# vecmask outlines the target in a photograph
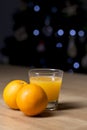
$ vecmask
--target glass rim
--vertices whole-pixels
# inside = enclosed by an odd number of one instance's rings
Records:
[[[48,68],[32,68],[31,70],[30,68],[28,72],[30,76],[30,73],[38,73],[40,72],[41,74],[45,74],[49,72],[49,75],[50,74],[57,73],[61,73],[63,76],[64,71],[61,69]],[[47,70],[48,72],[46,72]],[[37,71],[38,71],[39,72],[37,72]]]

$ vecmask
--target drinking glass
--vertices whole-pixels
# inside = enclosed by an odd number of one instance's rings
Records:
[[[57,110],[58,108],[58,104],[59,96],[62,84],[63,74],[63,70],[57,69],[52,69],[46,68],[48,69],[44,68],[35,68],[37,69],[33,68],[35,69],[30,69],[28,75],[29,73],[29,82],[37,85],[41,86],[46,93],[48,98],[48,104],[46,108],[46,109],[51,110]]]

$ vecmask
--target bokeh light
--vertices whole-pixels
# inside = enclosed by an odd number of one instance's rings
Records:
[[[33,35],[38,36],[40,33],[38,29],[36,29],[33,31]]]
[[[69,33],[71,36],[75,36],[76,35],[76,31],[73,29],[72,28],[69,32]]]

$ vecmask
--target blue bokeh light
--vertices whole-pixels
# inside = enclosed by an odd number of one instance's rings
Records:
[[[57,32],[58,35],[60,36],[64,35],[64,30],[63,29],[59,29]]]
[[[86,33],[82,30],[80,30],[79,32],[78,30],[78,35],[79,37],[83,37],[85,34]]]
[[[73,65],[74,68],[77,69],[81,66],[80,65],[79,62],[75,62]]]
[[[40,33],[38,29],[36,29],[33,31],[33,35],[38,36]]]
[[[73,29],[72,28],[69,32],[69,33],[71,36],[75,36],[76,35],[76,31]]]
[[[34,7],[34,11],[37,12],[41,11],[40,10],[40,6],[39,5],[35,5]]]
[[[57,49],[58,48],[62,48],[63,47],[62,42],[61,44],[60,42],[56,44]]]

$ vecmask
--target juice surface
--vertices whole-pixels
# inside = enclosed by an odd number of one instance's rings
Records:
[[[35,77],[31,77],[30,79],[30,83],[36,84],[42,87],[46,93],[48,97],[48,101],[50,102],[56,100],[58,100],[58,98],[61,86],[62,80],[62,78],[58,77],[44,76],[39,76]]]

